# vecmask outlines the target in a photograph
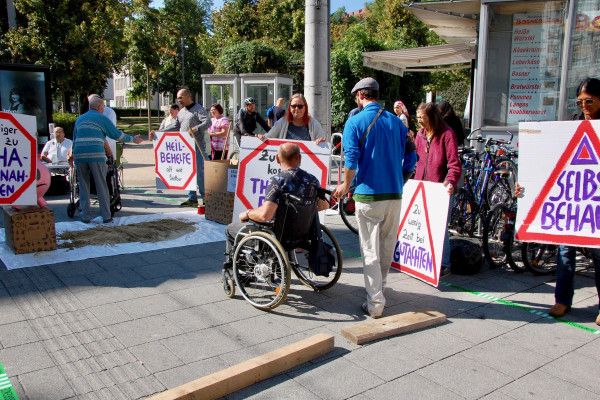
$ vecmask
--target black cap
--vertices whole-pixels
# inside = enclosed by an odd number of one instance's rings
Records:
[[[352,90],[352,95],[354,95],[360,90],[374,90],[379,91],[379,86],[378,82],[374,79],[370,77],[368,77],[361,80],[356,84]]]

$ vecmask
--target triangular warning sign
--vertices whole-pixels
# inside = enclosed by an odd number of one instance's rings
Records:
[[[566,243],[577,246],[600,246],[600,235],[591,236],[582,234],[577,235],[572,229],[550,229],[541,233],[538,225],[534,231],[532,223],[542,214],[544,206],[555,210],[561,207],[561,222],[566,225],[567,220],[571,227],[580,226],[585,222],[587,226],[596,224],[598,217],[596,208],[592,206],[586,207],[575,198],[578,194],[565,195],[565,191],[570,190],[575,191],[574,187],[581,183],[571,183],[558,185],[561,189],[562,199],[554,204],[550,204],[549,195],[556,186],[561,175],[572,166],[579,167],[587,165],[598,165],[598,154],[600,154],[600,140],[591,123],[587,120],[581,122],[540,192],[534,201],[516,235],[517,240],[528,241],[536,241],[544,243]],[[572,181],[583,178],[570,177]],[[596,175],[598,167],[592,168]],[[562,187],[569,185],[569,189]],[[546,219],[551,220],[552,215]],[[596,181],[591,185],[597,185]],[[599,225],[594,229],[600,229]],[[568,179],[563,176],[564,181]]]
[[[436,258],[430,222],[425,190],[423,182],[419,182],[417,187],[409,203],[404,216],[400,224],[398,232],[396,249],[393,261],[391,266],[397,269],[437,287],[439,279],[439,272],[436,266]]]
[[[598,165],[598,159],[591,146],[587,135],[584,135],[574,156],[571,162],[571,165]]]

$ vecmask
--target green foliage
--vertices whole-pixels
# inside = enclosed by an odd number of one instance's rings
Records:
[[[469,82],[464,80],[457,80],[446,90],[439,93],[442,99],[447,101],[451,104],[457,115],[462,116],[466,105],[470,88]]]
[[[76,114],[66,113],[59,111],[55,111],[53,114],[53,121],[55,125],[62,127],[65,133],[65,137],[72,139],[74,126],[77,116]]]
[[[134,2],[126,0],[14,0],[20,24],[18,28],[6,32],[0,39],[0,57],[4,62],[26,63],[51,66],[52,91],[88,94],[93,92],[102,93],[107,78],[114,68],[120,64],[125,54],[126,46],[123,39],[124,21],[130,14]]]

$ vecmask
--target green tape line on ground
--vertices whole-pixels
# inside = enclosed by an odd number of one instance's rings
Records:
[[[360,260],[361,256],[347,251],[342,249],[341,252],[355,258],[359,258]]]
[[[595,329],[570,321],[560,318],[553,317],[546,313],[512,302],[479,292],[468,289],[455,285],[445,282],[440,282],[441,285],[479,296],[493,301],[498,303],[520,309],[534,314],[543,317],[554,320],[561,323],[589,332],[600,335],[600,330]]]
[[[2,365],[0,363],[0,400],[18,400],[18,398]]]
[[[158,197],[165,200],[175,203],[180,203],[180,200],[169,198],[165,197],[161,195],[152,193],[145,191],[145,189],[142,189],[134,187],[124,187],[124,189],[128,189],[138,191],[148,195]]]

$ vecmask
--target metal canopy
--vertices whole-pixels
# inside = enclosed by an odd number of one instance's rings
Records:
[[[476,52],[474,46],[468,43],[455,43],[449,44],[407,49],[363,53],[363,65],[372,68],[401,76],[406,72],[428,72],[467,68],[471,68],[471,61],[476,58]],[[467,65],[449,66],[455,64],[468,64]],[[447,67],[438,68],[442,65]]]
[[[432,30],[449,43],[458,43],[475,41],[477,37],[478,13],[479,15],[481,5],[479,0],[464,0],[458,1],[403,3],[403,6]]]

